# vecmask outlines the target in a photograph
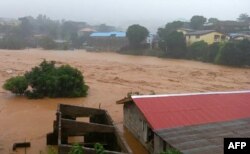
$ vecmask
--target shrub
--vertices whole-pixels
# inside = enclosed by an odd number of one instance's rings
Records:
[[[97,142],[94,146],[96,153],[97,154],[105,154],[104,148],[102,144],[98,143]]]
[[[80,144],[76,143],[77,144],[74,144],[70,150],[69,154],[84,154],[84,150],[82,146]],[[98,154],[105,154],[105,151],[102,144],[98,143],[97,142],[94,146],[95,150],[95,153]]]
[[[250,66],[250,41],[246,39],[243,40],[236,43],[238,44],[236,44],[238,48],[242,51],[243,61],[242,60],[243,65],[247,65]]]
[[[87,95],[88,86],[85,85],[84,79],[81,72],[78,70],[68,65],[64,65],[57,68],[55,66],[55,62],[51,62],[43,61],[39,66],[32,69],[32,71],[26,73],[25,76],[29,82],[30,86],[32,87],[32,91],[27,91],[27,95],[32,98],[39,98],[44,97],[46,96],[55,98],[56,97],[83,97]]]
[[[84,154],[84,152],[83,147],[79,144],[74,144],[71,149],[69,153],[70,154]]]
[[[137,24],[129,26],[127,30],[126,35],[129,41],[130,46],[135,49],[137,49],[140,45],[147,37],[149,33],[149,31],[144,27]]]
[[[205,60],[205,55],[207,54],[208,50],[208,44],[206,42],[202,41],[197,41],[199,42],[196,42],[190,45],[188,49],[187,58],[197,60]]]
[[[182,32],[179,32],[176,31],[169,33],[165,39],[166,43],[167,50],[166,53],[167,57],[176,58],[184,58],[186,53],[186,45],[185,38]]]
[[[24,76],[12,78],[7,81],[4,86],[5,89],[17,94],[24,94],[30,98],[37,98],[50,97],[54,98],[59,97],[82,97],[87,96],[88,85],[85,85],[84,78],[79,70],[75,69],[68,65],[63,65],[59,67],[55,67],[55,62],[52,61],[48,62],[44,60],[39,66],[32,68],[31,72],[26,72]],[[30,88],[31,86],[30,90],[26,90],[29,84]]]
[[[19,94],[19,95],[24,94],[24,93],[26,90],[28,86],[28,83],[25,77],[23,76],[16,76],[18,77],[13,77],[7,80],[3,86],[4,89],[7,90],[11,91],[12,93]]]
[[[216,60],[217,63],[225,65],[236,66],[242,66],[244,63],[244,55],[242,51],[243,50],[241,50],[237,47],[235,43],[233,43],[229,42],[231,43],[226,43],[221,49],[219,54]]]
[[[204,60],[207,62],[211,62],[211,63],[215,62],[215,59],[220,50],[220,49],[222,45],[223,44],[218,43],[214,43],[210,45],[209,45],[207,54],[206,55]]]

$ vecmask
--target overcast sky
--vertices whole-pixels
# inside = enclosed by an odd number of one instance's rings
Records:
[[[70,20],[85,21],[91,24],[97,24],[104,23],[123,27],[133,23],[138,23],[146,26],[150,28],[152,27],[165,25],[168,22],[175,20],[189,20],[194,15],[202,15],[208,18],[211,17],[216,17],[222,20],[236,19],[240,13],[248,13],[250,16],[250,0],[0,0],[0,17],[17,18],[17,17],[30,15],[35,17],[39,14],[45,14],[53,19],[63,19]]]

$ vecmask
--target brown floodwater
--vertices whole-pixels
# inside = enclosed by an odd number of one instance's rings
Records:
[[[146,94],[153,92],[158,94],[169,93],[197,92],[212,91],[245,90],[250,89],[250,69],[238,68],[233,68],[198,62],[183,60],[162,59],[153,57],[120,55],[113,53],[90,53],[83,50],[67,51],[47,51],[36,49],[28,49],[20,51],[0,50],[0,86],[2,86],[5,80],[13,76],[21,75],[38,64],[44,59],[57,61],[58,64],[69,64],[81,70],[84,75],[86,83],[90,86],[89,94],[86,98],[68,99],[47,99],[31,100],[21,96],[15,96],[8,92],[0,88],[0,154],[18,153],[23,154],[25,150],[20,150],[16,152],[12,152],[12,146],[14,142],[31,141],[31,148],[27,149],[27,154],[38,154],[46,149],[46,134],[52,131],[53,120],[55,119],[55,115],[57,104],[61,103],[98,108],[100,106],[108,111],[117,126],[124,136],[134,153],[138,154],[148,153],[131,134],[124,128],[122,123],[123,119],[122,105],[116,105],[116,101],[124,97],[128,92],[137,91]]]

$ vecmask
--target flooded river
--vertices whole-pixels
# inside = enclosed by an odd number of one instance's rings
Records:
[[[52,131],[56,108],[58,103],[63,103],[82,106],[102,108],[107,110],[124,136],[134,153],[146,153],[146,151],[129,132],[123,129],[123,116],[122,105],[116,105],[116,101],[124,97],[128,92],[137,91],[146,94],[153,92],[158,94],[211,91],[245,90],[250,89],[250,69],[237,68],[233,68],[198,62],[183,60],[162,59],[153,57],[121,55],[113,53],[90,53],[82,50],[70,51],[46,51],[34,49],[25,49],[27,50],[16,51],[0,50],[0,86],[2,86],[5,80],[13,76],[21,75],[40,63],[44,59],[57,61],[58,64],[69,64],[81,70],[84,75],[86,83],[90,86],[89,94],[86,98],[68,99],[48,99],[30,100],[21,96],[15,96],[8,92],[0,88],[0,154],[14,153],[12,149],[12,144],[15,142],[31,141],[31,148],[27,150],[28,154],[35,154],[45,150],[46,146],[46,134]],[[24,154],[24,151],[20,150],[16,153]]]

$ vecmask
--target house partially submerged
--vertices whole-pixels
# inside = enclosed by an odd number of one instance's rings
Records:
[[[151,153],[155,153],[157,154],[171,147],[176,149],[185,154],[223,154],[223,137],[250,137],[250,91],[236,91],[234,92],[224,92],[202,93],[181,94],[157,95],[133,96],[117,101],[117,104],[124,104],[124,125],[141,143]]]
[[[78,143],[83,146],[84,153],[89,154],[96,154],[94,147],[95,143],[100,143],[103,145],[106,154],[120,154],[131,153],[130,149],[123,138],[118,131],[118,130],[114,125],[112,120],[108,113],[104,110],[84,107],[75,106],[62,104],[59,104],[58,109],[56,115],[56,119],[54,122],[54,129],[52,133],[47,134],[47,145],[58,145],[58,154],[68,154],[73,145],[69,141],[69,137],[73,137],[77,136],[82,138],[83,142]],[[80,121],[76,118],[83,118],[82,117],[89,118],[88,122]]]

